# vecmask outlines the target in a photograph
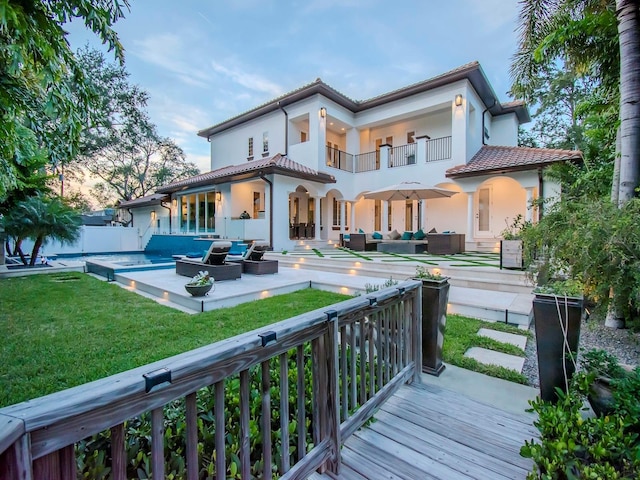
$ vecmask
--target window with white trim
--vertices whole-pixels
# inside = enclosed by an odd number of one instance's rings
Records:
[[[254,139],[253,137],[249,137],[248,140],[248,155],[249,159],[253,158],[254,152]]]
[[[264,132],[263,135],[263,153],[268,153],[269,151],[269,147],[268,132]]]

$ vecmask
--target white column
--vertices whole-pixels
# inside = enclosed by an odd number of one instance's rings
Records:
[[[381,217],[382,215],[381,222],[381,230],[388,233],[390,232],[388,221],[389,209],[390,203],[387,201],[382,201],[381,204]]]
[[[344,234],[346,230],[345,231],[346,217],[346,202],[343,200],[338,200],[340,204],[340,218],[339,222],[340,228],[340,232]]]
[[[380,156],[380,169],[384,169],[389,168],[390,163],[391,151],[391,146],[387,144],[382,144],[384,145],[381,145],[379,154]]]
[[[419,200],[413,200],[412,207],[412,232],[414,232],[418,230],[417,224],[419,223],[417,219],[418,219],[418,213],[419,215],[418,206]]]
[[[320,227],[321,223],[320,208],[321,196],[315,196],[314,199],[315,206],[314,215],[315,233],[314,240],[321,240],[320,233]]]
[[[416,143],[416,164],[423,164],[427,162],[427,140],[429,140],[429,137],[425,135],[421,136],[415,137]]]
[[[473,241],[474,235],[474,192],[467,192],[468,203],[467,222],[467,233],[466,237],[467,241]]]
[[[525,216],[525,220],[529,222],[531,222],[533,218],[533,209],[532,205],[533,197],[533,187],[530,187],[526,188],[526,195]]]
[[[350,207],[350,222],[351,228],[350,232],[354,233],[356,232],[355,225],[355,202],[351,201],[349,201]]]
[[[421,206],[421,214],[422,218],[421,219],[421,224],[424,232],[426,233],[430,228],[428,228],[427,221],[427,217],[426,213],[427,209],[427,205],[426,200],[420,200]]]

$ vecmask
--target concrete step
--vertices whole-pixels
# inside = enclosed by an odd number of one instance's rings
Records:
[[[414,277],[418,262],[406,261],[388,262],[360,260],[356,257],[346,257],[342,259],[311,256],[296,256],[294,251],[285,255],[269,252],[269,258],[277,259],[281,265],[296,268],[314,269],[337,273],[346,273],[386,278],[392,277],[398,280],[402,280]],[[532,291],[524,272],[487,267],[429,267],[430,271],[449,277],[451,285],[463,287],[507,292],[528,294]]]

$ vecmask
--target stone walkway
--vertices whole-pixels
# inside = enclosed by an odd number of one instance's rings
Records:
[[[472,358],[483,364],[500,366],[506,368],[522,373],[525,360],[524,356],[518,356],[504,353],[480,347],[472,347],[464,353],[466,357]],[[502,343],[507,343],[520,348],[524,351],[526,346],[527,340],[527,336],[502,332],[486,328],[482,328],[478,331],[478,335],[490,338]]]

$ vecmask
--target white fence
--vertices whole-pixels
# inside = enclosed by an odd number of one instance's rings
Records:
[[[52,256],[56,254],[75,254],[115,252],[136,251],[141,250],[139,235],[139,228],[135,227],[109,226],[82,226],[79,237],[75,243],[70,245],[62,245],[58,242],[54,241],[47,242],[40,250],[40,255],[47,256]],[[22,249],[25,254],[31,252],[34,243],[32,239],[28,239],[23,242]]]

